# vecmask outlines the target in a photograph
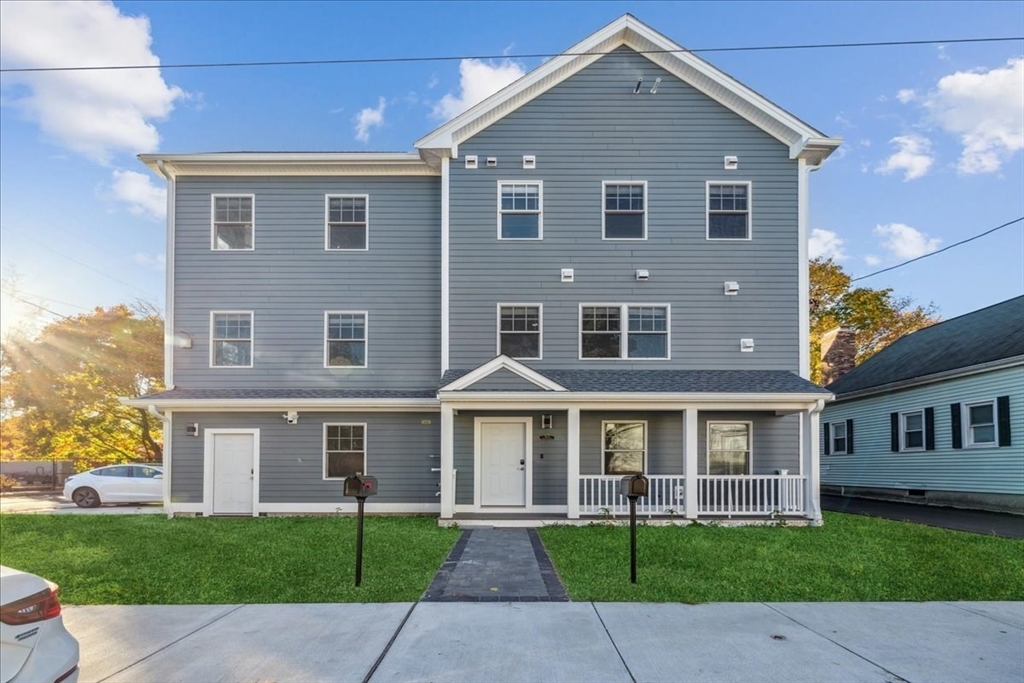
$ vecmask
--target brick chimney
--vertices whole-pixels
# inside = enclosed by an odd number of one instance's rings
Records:
[[[837,380],[854,368],[856,357],[856,332],[853,328],[845,327],[836,327],[823,334],[820,343],[822,383],[826,386]]]

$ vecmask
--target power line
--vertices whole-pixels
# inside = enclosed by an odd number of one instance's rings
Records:
[[[1017,223],[1024,221],[1024,215],[1020,218],[1013,220],[981,233],[933,252],[908,260],[899,264],[876,271],[875,272],[852,279],[851,282],[854,282],[872,277],[876,275],[896,269],[917,261],[930,257],[975,240]]]
[[[76,308],[80,310],[87,311],[92,310],[91,308],[85,307],[65,301],[57,300],[51,297],[47,297],[23,290],[18,289],[27,296],[28,296],[47,301]],[[3,291],[2,293],[10,296],[10,292]]]
[[[59,313],[28,300],[7,292],[2,292],[7,296],[24,303],[63,319],[70,319],[70,317]]]
[[[599,51],[562,53],[532,53],[520,54],[406,57],[263,61],[241,62],[208,62],[165,64],[139,64],[125,65],[0,68],[1,73],[59,72],[118,70],[182,69],[291,66],[442,62],[469,59],[481,60],[547,58],[562,56],[603,56],[610,53]],[[879,47],[1024,41],[1024,36],[964,38],[942,40],[916,40],[748,46],[638,50],[638,54],[709,53],[748,52]]]

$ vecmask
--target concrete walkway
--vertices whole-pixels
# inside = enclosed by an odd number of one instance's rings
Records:
[[[381,604],[66,607],[64,621],[82,645],[81,681],[157,682],[260,681],[622,681],[745,681],[915,683],[1021,683],[1024,679],[1024,603],[725,603],[694,605],[671,604],[512,602],[466,604],[421,602]]]
[[[1005,513],[963,509],[939,506],[827,495],[821,495],[822,509],[883,518],[987,535],[993,535],[1007,538],[1024,539],[1024,516]]]

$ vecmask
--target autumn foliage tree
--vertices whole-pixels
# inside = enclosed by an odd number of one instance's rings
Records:
[[[137,461],[162,461],[161,422],[144,410],[122,406],[118,397],[136,396],[159,389],[163,370],[163,321],[155,307],[144,303],[131,306],[119,305],[50,323],[34,336],[16,333],[3,344],[0,372],[2,384],[4,451],[16,451],[21,459],[73,460],[78,470],[114,462]]]

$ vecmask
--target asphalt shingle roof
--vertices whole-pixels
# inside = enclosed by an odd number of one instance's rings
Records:
[[[176,389],[148,395],[139,399],[178,400],[210,400],[283,399],[405,399],[436,398],[436,389],[410,390],[342,389],[257,389]]]
[[[1013,357],[1024,355],[1024,295],[961,316],[944,321],[902,337],[826,387],[838,396],[843,394]]]

